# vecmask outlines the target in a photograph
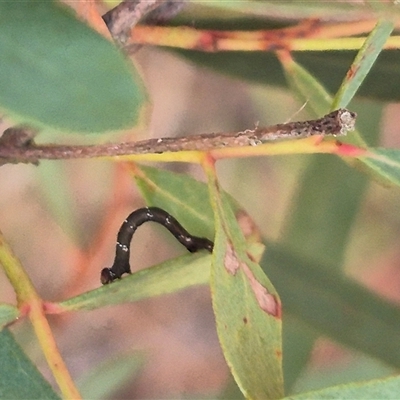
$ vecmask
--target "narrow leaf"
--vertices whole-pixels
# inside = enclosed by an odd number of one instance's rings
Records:
[[[215,8],[222,11],[233,11],[246,14],[253,16],[272,16],[276,18],[289,19],[306,19],[310,18],[321,19],[329,19],[334,18],[337,13],[341,18],[345,9],[346,15],[349,13],[355,17],[359,15],[358,13],[366,11],[361,4],[354,3],[316,2],[292,1],[291,2],[273,1],[253,2],[255,1],[229,1],[225,0],[222,2],[205,2],[202,0],[192,0],[193,3],[206,7]]]
[[[342,264],[350,231],[365,190],[367,181],[364,177],[352,170],[337,158],[315,155],[310,158],[308,166],[299,181],[285,225],[282,231],[282,237],[287,247],[304,255],[311,255],[323,265],[327,265],[339,269]],[[289,390],[308,361],[315,337],[309,330],[303,329],[296,324],[295,320],[284,320],[284,332],[290,333],[291,342],[284,342],[285,388]],[[309,106],[318,114],[322,113],[331,108],[332,97],[314,76],[292,59],[281,59],[288,80],[292,87],[303,99],[308,101]],[[365,113],[361,112],[360,115],[369,120],[369,128],[371,132],[372,141],[376,140],[378,129],[378,122],[375,118],[375,113]],[[281,281],[286,272],[280,267],[276,272],[273,281],[282,290]],[[363,140],[356,130],[347,141],[358,143],[362,144]],[[293,309],[292,314],[302,321],[306,316],[297,309]],[[264,268],[268,272],[270,259],[265,259]],[[298,263],[293,260],[294,266],[299,268]],[[300,343],[300,346],[293,346],[292,343]]]
[[[104,400],[109,399],[129,381],[133,380],[140,370],[143,364],[143,355],[129,353],[127,354],[122,354],[97,366],[86,375],[79,379],[78,386],[83,399],[88,399]]]
[[[358,53],[339,89],[336,95],[332,106],[334,109],[339,108],[347,107],[347,106],[356,93],[374,64],[378,56],[381,52],[385,43],[390,36],[394,26],[392,22],[384,20],[380,20],[374,29],[370,34],[362,47]]]
[[[214,219],[208,193],[207,185],[201,182],[195,180],[186,174],[181,174],[146,166],[135,167],[134,174],[136,182],[140,190],[148,205],[157,206],[163,208],[176,218],[179,222],[189,230],[191,234],[198,236],[205,236],[212,239],[214,235]]]
[[[397,340],[400,330],[400,308],[381,298],[335,269],[335,265],[327,265],[311,255],[306,255],[292,249],[288,243],[268,243],[267,250],[264,255],[261,264],[268,275],[274,282],[281,296],[286,312],[294,315],[314,331],[324,335],[350,348],[356,349],[395,367],[400,369],[400,348]]]
[[[259,84],[270,85],[287,88],[287,83],[275,55],[267,52],[229,52],[207,53],[197,51],[169,49],[169,51],[182,56],[192,62],[230,76]],[[320,52],[294,52],[295,59],[326,87],[331,93],[335,93],[342,81],[357,53],[356,51],[322,51]],[[400,62],[400,52],[387,50],[382,52],[360,89],[357,95],[375,100],[386,101],[400,101],[400,93],[397,89],[400,85],[400,76],[396,67]],[[214,27],[219,30],[225,21],[220,21],[219,25]]]
[[[286,241],[306,254],[317,254],[323,260],[335,261],[338,267],[341,263],[341,257],[344,253],[348,235],[366,184],[366,179],[354,172],[337,158],[314,155],[303,175],[297,192],[292,200],[293,206],[290,210],[286,226],[282,235]],[[305,97],[308,89],[308,99],[310,107],[318,113],[324,108],[330,108],[331,96],[306,70],[292,60],[283,58],[282,64],[294,89]],[[378,121],[370,121],[370,127],[376,137],[378,130]],[[357,137],[357,132],[352,132],[352,141],[363,141]],[[367,119],[367,114],[362,116]],[[334,203],[330,200],[334,198]]]
[[[227,362],[238,385],[245,396],[252,399],[269,399],[282,397],[283,391],[281,332],[281,306],[278,294],[257,263],[253,261],[252,256],[246,252],[244,239],[228,201],[221,193],[212,170],[209,174],[209,185],[215,214],[216,226],[216,236],[211,274],[211,285],[212,299],[219,339]]]
[[[283,65],[287,74],[287,78],[294,90],[300,95],[303,100],[308,100],[311,107],[315,112],[320,113],[329,106],[329,102],[332,101],[330,96],[318,82],[302,67],[292,60],[287,60],[283,59]],[[398,165],[398,151],[390,149],[375,149],[369,148],[370,156],[362,157],[358,157],[358,162],[351,165],[366,173],[379,182],[399,184]],[[364,107],[359,111],[358,125],[363,125],[365,134],[368,138],[368,142],[373,144],[377,142],[379,135],[380,120],[376,118],[377,113],[369,107]],[[341,139],[341,141],[365,146],[365,141],[356,130],[349,135]],[[365,60],[366,65],[362,68],[370,67],[376,53],[370,54],[365,54],[368,50],[372,51],[373,45],[369,45],[366,50],[362,51],[357,65]],[[337,102],[341,105],[347,103],[350,99],[350,92],[347,92],[347,84],[342,85],[342,93],[335,96]],[[390,23],[382,23],[377,35],[379,40],[381,45],[384,37],[390,33]],[[326,161],[322,164],[327,167],[328,175],[335,171],[335,175],[340,175],[340,168],[334,167],[333,164],[339,164],[336,160]],[[357,78],[358,85],[360,85],[363,78],[361,71]],[[346,96],[347,100],[343,104],[342,96]],[[318,177],[313,172],[311,175],[314,182],[314,177]],[[303,214],[308,221],[311,221],[307,215]],[[308,209],[317,215],[314,209]],[[354,64],[352,70],[356,68]]]
[[[325,88],[308,70],[303,67],[292,58],[290,57],[282,56],[280,58],[286,79],[290,87],[299,98],[301,102],[307,102],[307,104],[314,112],[317,117],[325,114],[330,110],[331,106],[332,98],[329,92]]]
[[[320,116],[326,114],[329,110],[336,109],[332,105],[333,99],[331,95],[319,81],[307,70],[291,58],[281,57],[281,61],[284,68],[286,78],[291,88],[298,96],[301,102],[307,102],[307,105],[314,111],[315,115]],[[357,129],[350,134],[350,139],[344,138],[344,142],[349,142],[355,144],[365,144],[359,133]]]
[[[369,167],[368,172],[372,174],[378,181],[382,180],[387,183],[388,182],[396,185],[400,185],[400,150],[396,149],[371,148],[368,150],[369,156],[360,158],[363,163]]]
[[[91,310],[107,306],[136,301],[161,295],[175,292],[194,285],[206,284],[209,280],[209,275],[210,255],[197,253],[199,254],[189,254],[149,268],[144,269],[113,283],[85,293],[62,302],[58,303],[62,311],[81,310]]]
[[[138,186],[147,204],[160,207],[168,211],[182,223],[193,234],[207,237],[212,240],[214,236],[214,216],[210,202],[209,194],[207,184],[196,180],[188,175],[145,166],[141,166],[134,169],[134,175]],[[225,193],[231,207],[240,223],[246,227],[246,232],[245,234],[247,241],[257,245],[260,234],[255,224],[247,213],[234,198]]]
[[[310,392],[293,396],[286,397],[285,400],[309,400],[332,399],[350,399],[354,400],[375,399],[391,399],[396,400],[399,398],[400,388],[400,377],[389,377],[391,378],[374,380],[367,382],[362,382],[336,386],[314,392]]]

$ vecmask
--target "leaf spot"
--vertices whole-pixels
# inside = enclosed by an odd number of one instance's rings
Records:
[[[236,215],[236,218],[241,230],[243,234],[246,239],[253,237],[258,241],[262,240],[261,239],[261,235],[256,224],[254,222],[249,215],[242,210],[239,210]]]
[[[233,248],[232,244],[228,243],[227,248],[225,253],[224,264],[225,269],[232,275],[236,274],[240,266],[240,264],[237,256]]]
[[[269,292],[255,277],[253,273],[245,263],[241,263],[241,267],[249,280],[249,282],[260,308],[268,314],[275,317],[280,317],[281,313],[281,308],[280,304],[274,295]]]

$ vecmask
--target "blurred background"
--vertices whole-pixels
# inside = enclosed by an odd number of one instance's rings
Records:
[[[112,399],[201,398],[214,397],[224,392],[232,380],[218,343],[208,287],[197,287],[175,294],[100,310],[49,317],[57,342],[74,379],[89,391],[91,382],[100,382],[92,376],[101,376],[105,385],[114,388]],[[122,164],[105,161],[78,160],[74,161],[41,161],[38,167],[30,165],[5,165],[0,168],[0,228],[44,299],[58,301],[100,286],[99,274],[102,268],[110,266],[114,257],[116,234],[126,215],[144,204],[127,168]],[[141,71],[152,101],[151,121],[147,129],[127,133],[112,140],[176,136],[219,131],[235,131],[310,117],[287,89],[241,81],[195,65],[166,51],[143,47],[134,57]],[[383,186],[371,181],[351,235],[345,262],[345,273],[397,305],[400,300],[400,252],[398,244],[400,233],[400,192],[398,188]],[[298,181],[310,158],[304,155],[282,156],[220,161],[218,171],[223,188],[236,198],[257,224],[263,235],[269,239],[279,239],[284,220],[290,212],[292,195],[296,190]],[[344,348],[321,336],[317,341],[310,360],[294,386],[293,391],[305,391],[348,381],[386,376],[394,372],[390,367],[354,351]],[[145,224],[135,235],[132,245],[132,265],[134,270],[145,268],[185,252],[163,229],[153,224]],[[391,102],[382,108],[379,146],[400,148],[400,105]],[[31,358],[48,379],[52,379],[28,321],[20,321],[11,328]],[[171,163],[159,167],[190,174],[200,180],[205,179],[199,167],[188,164]],[[0,270],[0,302],[15,303],[14,291]],[[358,101],[357,108],[374,109],[375,102],[363,99]]]

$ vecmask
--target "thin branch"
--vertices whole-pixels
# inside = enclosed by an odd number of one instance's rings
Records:
[[[163,24],[167,22],[174,17],[188,4],[188,0],[163,0],[165,1],[154,10],[144,17],[144,21],[146,24],[159,25]]]
[[[135,142],[117,143],[94,145],[36,145],[27,133],[20,129],[13,128],[6,131],[0,139],[0,164],[11,163],[33,163],[37,164],[40,159],[68,159],[110,157],[144,154],[158,154],[168,152],[191,151],[201,151],[206,152],[215,149],[234,147],[255,146],[267,142],[284,139],[302,138],[317,135],[343,135],[354,129],[356,114],[345,109],[339,109],[319,119],[281,124],[264,128],[248,129],[244,131],[229,133],[211,133],[173,138],[164,138],[144,140]]]
[[[142,19],[146,16],[148,18],[148,22],[160,23],[169,19],[179,12],[184,4],[184,1],[159,0],[124,0],[117,6],[103,15],[103,19],[107,26],[113,38],[122,45],[124,45],[130,36],[130,30]]]
[[[18,306],[21,311],[23,310],[29,314],[30,319],[47,362],[62,393],[64,399],[82,399],[58,350],[55,340],[44,312],[44,304],[20,262],[6,242],[0,231],[0,266],[2,266],[7,277],[14,288],[16,293]]]
[[[139,20],[147,13],[155,9],[161,1],[159,0],[124,0],[117,6],[102,16],[110,32],[114,39],[122,44],[127,40],[127,32],[138,23]]]

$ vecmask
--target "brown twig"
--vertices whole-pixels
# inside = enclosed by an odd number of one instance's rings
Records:
[[[187,0],[163,0],[165,1],[161,4],[154,10],[144,17],[144,22],[147,24],[158,25],[163,24],[167,22],[178,14],[184,7],[187,3]]]
[[[127,40],[127,32],[136,25],[143,15],[153,10],[157,7],[160,0],[124,0],[117,6],[102,16],[110,32],[114,39],[122,44]]]
[[[107,26],[113,38],[122,45],[124,45],[130,36],[130,31],[140,20],[146,16],[148,16],[150,22],[158,22],[167,20],[179,12],[184,2],[182,1],[160,0],[124,0],[117,6],[103,15],[103,19]]]
[[[18,140],[18,135],[24,135],[24,131],[16,130],[12,131],[15,137],[10,141],[9,133],[0,137],[0,164],[11,163],[37,163],[41,159],[70,159],[125,156],[143,154],[186,151],[209,151],[213,149],[232,147],[255,146],[266,142],[283,139],[302,138],[315,135],[342,135],[354,129],[356,114],[345,109],[339,109],[319,119],[281,124],[263,128],[249,129],[240,132],[226,133],[211,133],[173,138],[162,138],[114,144],[88,145],[69,146],[65,145],[36,145],[33,140],[25,141]]]

